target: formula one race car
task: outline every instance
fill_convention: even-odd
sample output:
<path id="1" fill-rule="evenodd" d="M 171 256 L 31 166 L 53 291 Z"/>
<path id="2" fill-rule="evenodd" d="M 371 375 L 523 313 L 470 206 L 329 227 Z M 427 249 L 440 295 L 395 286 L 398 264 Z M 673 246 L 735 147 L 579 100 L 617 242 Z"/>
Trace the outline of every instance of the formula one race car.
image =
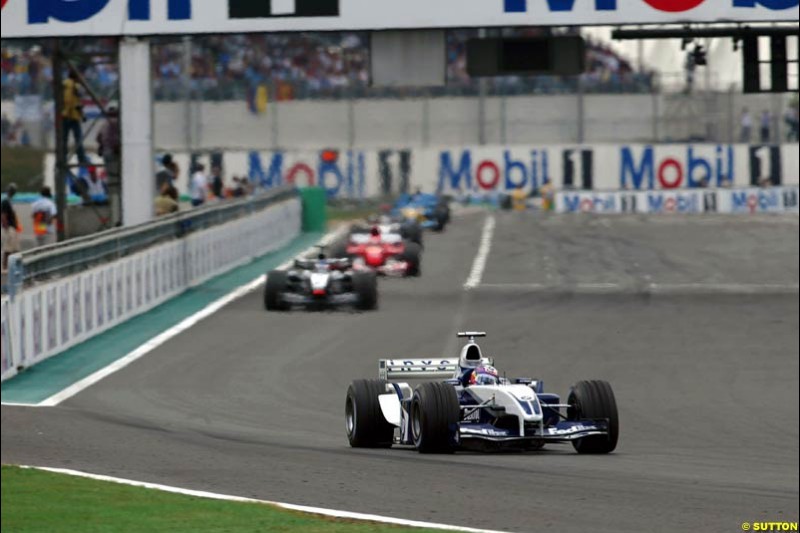
<path id="1" fill-rule="evenodd" d="M 417 243 L 421 248 L 423 244 L 422 237 L 422 228 L 416 219 L 408 219 L 399 214 L 382 214 L 368 217 L 364 222 L 353 224 L 350 229 L 350 235 L 359 234 L 367 234 L 371 232 L 373 228 L 378 227 L 381 234 L 398 234 L 402 239 Z M 387 205 L 387 211 L 391 209 Z"/>
<path id="2" fill-rule="evenodd" d="M 351 260 L 346 258 L 328 259 L 322 250 L 316 259 L 297 259 L 289 270 L 273 270 L 268 273 L 264 293 L 264 305 L 267 310 L 282 311 L 289 310 L 294 305 L 300 305 L 312 308 L 329 308 L 344 305 L 351 305 L 360 310 L 372 310 L 377 308 L 378 298 L 376 273 L 367 270 L 353 271 Z"/>
<path id="3" fill-rule="evenodd" d="M 604 381 L 579 381 L 573 385 L 565 404 L 558 395 L 544 392 L 542 381 L 527 378 L 505 379 L 498 375 L 491 358 L 485 358 L 474 338 L 486 336 L 484 332 L 464 332 L 457 335 L 469 339 L 457 359 L 379 360 L 379 379 L 354 380 L 347 392 L 345 411 L 347 436 L 352 447 L 389 447 L 393 444 L 411 445 L 422 453 L 448 453 L 460 449 L 494 450 L 501 449 L 537 450 L 550 443 L 571 442 L 576 452 L 584 454 L 604 454 L 613 451 L 617 445 L 619 426 L 615 397 L 609 384 Z M 424 380 L 414 389 L 408 384 L 409 380 Z"/>
<path id="4" fill-rule="evenodd" d="M 393 214 L 401 216 L 407 220 L 417 221 L 421 227 L 432 229 L 435 231 L 443 231 L 450 220 L 450 209 L 449 204 L 446 198 L 431 194 L 424 194 L 418 192 L 412 195 L 405 194 L 400 196 L 396 202 L 392 211 Z"/>
<path id="5" fill-rule="evenodd" d="M 394 276 L 419 276 L 421 272 L 421 246 L 415 242 L 404 240 L 399 232 L 399 228 L 392 224 L 386 225 L 375 225 L 366 232 L 354 231 L 350 235 L 345 252 L 348 257 L 352 258 L 354 269 L 358 271 L 363 270 L 371 270 L 381 275 Z"/>

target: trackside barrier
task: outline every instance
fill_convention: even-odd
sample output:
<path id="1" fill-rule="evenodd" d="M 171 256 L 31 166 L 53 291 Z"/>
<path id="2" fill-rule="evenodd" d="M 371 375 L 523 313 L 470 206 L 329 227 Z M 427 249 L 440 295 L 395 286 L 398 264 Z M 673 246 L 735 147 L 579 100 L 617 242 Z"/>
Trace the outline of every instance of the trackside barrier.
<path id="1" fill-rule="evenodd" d="M 797 185 L 790 186 L 759 188 L 706 189 L 659 190 L 649 191 L 560 191 L 555 194 L 555 211 L 559 213 L 603 213 L 614 214 L 629 213 L 652 214 L 687 213 L 717 213 L 740 214 L 773 213 L 798 213 L 800 190 Z"/>
<path id="2" fill-rule="evenodd" d="M 286 244 L 300 233 L 302 213 L 300 202 L 295 192 L 292 196 L 264 206 L 251 214 L 151 246 L 141 250 L 52 279 L 27 283 L 11 297 L 2 297 L 2 381 L 12 377 L 19 369 L 34 365 L 160 304 L 193 286 Z M 68 246 L 63 252 L 73 258 Z"/>

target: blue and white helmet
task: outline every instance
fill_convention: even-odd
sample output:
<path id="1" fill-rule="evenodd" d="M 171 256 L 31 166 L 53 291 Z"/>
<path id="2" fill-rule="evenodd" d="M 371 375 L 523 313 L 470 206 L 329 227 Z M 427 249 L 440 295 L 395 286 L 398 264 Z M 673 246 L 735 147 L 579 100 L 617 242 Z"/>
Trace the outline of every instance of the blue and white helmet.
<path id="1" fill-rule="evenodd" d="M 497 385 L 499 382 L 499 376 L 497 371 L 493 366 L 487 365 L 481 365 L 474 370 L 470 376 L 469 383 L 471 385 Z"/>

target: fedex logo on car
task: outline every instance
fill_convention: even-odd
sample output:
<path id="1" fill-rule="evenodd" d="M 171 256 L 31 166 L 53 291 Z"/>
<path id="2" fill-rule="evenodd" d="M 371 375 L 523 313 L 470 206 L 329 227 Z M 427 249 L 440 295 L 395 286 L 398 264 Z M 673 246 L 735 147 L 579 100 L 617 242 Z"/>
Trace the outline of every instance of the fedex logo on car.
<path id="1" fill-rule="evenodd" d="M 704 4 L 708 0 L 638 0 L 658 11 L 674 13 L 690 11 Z M 732 8 L 749 8 L 762 7 L 776 11 L 788 9 L 798 6 L 798 0 L 731 0 Z M 552 12 L 572 12 L 577 0 L 546 0 L 547 8 Z M 504 12 L 509 13 L 523 13 L 528 11 L 528 0 L 504 0 Z M 594 7 L 595 11 L 618 11 L 618 0 L 594 0 Z M 625 4 L 629 5 L 633 0 L 625 0 Z"/>
<path id="2" fill-rule="evenodd" d="M 363 197 L 365 185 L 365 162 L 364 153 L 349 151 L 342 153 L 331 150 L 324 150 L 319 153 L 316 159 L 309 162 L 302 160 L 290 162 L 286 153 L 280 151 L 272 153 L 265 169 L 260 152 L 253 151 L 248 154 L 248 172 L 250 181 L 258 184 L 265 188 L 272 188 L 286 183 L 301 186 L 319 186 L 325 188 L 329 197 L 343 196 L 354 197 Z"/>
<path id="3" fill-rule="evenodd" d="M 84 21 L 91 18 L 101 11 L 108 5 L 110 0 L 28 0 L 28 23 L 33 24 L 43 24 L 53 20 L 71 23 Z M 167 16 L 169 20 L 184 20 L 191 19 L 191 0 L 167 0 Z M 128 14 L 128 19 L 134 21 L 150 21 L 150 0 L 127 0 Z M 4 0 L 3 5 L 7 2 Z"/>
<path id="4" fill-rule="evenodd" d="M 625 146 L 620 147 L 620 184 L 622 189 L 669 189 L 724 185 L 726 181 L 732 182 L 734 178 L 734 148 L 730 145 L 718 145 L 713 148 L 713 156 L 708 158 L 709 150 L 705 149 L 706 158 L 692 145 L 676 147 L 666 146 L 655 148 L 650 144 L 640 148 Z"/>
<path id="5" fill-rule="evenodd" d="M 475 158 L 471 149 L 464 149 L 459 152 L 447 150 L 440 152 L 439 162 L 438 191 L 453 190 L 470 190 L 479 189 L 485 191 L 526 189 L 535 190 L 541 185 L 550 181 L 548 166 L 548 150 L 531 149 L 527 155 L 529 159 L 514 158 L 510 150 L 504 150 L 501 161 L 490 158 Z"/>

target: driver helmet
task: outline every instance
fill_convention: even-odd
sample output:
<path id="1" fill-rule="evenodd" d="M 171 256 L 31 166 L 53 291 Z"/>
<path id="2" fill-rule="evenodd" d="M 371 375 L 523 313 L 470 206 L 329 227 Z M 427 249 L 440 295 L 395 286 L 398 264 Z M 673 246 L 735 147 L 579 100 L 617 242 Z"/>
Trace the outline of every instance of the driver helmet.
<path id="1" fill-rule="evenodd" d="M 471 385 L 497 385 L 499 382 L 498 372 L 493 366 L 487 365 L 481 365 L 474 370 L 470 376 L 469 383 Z"/>

